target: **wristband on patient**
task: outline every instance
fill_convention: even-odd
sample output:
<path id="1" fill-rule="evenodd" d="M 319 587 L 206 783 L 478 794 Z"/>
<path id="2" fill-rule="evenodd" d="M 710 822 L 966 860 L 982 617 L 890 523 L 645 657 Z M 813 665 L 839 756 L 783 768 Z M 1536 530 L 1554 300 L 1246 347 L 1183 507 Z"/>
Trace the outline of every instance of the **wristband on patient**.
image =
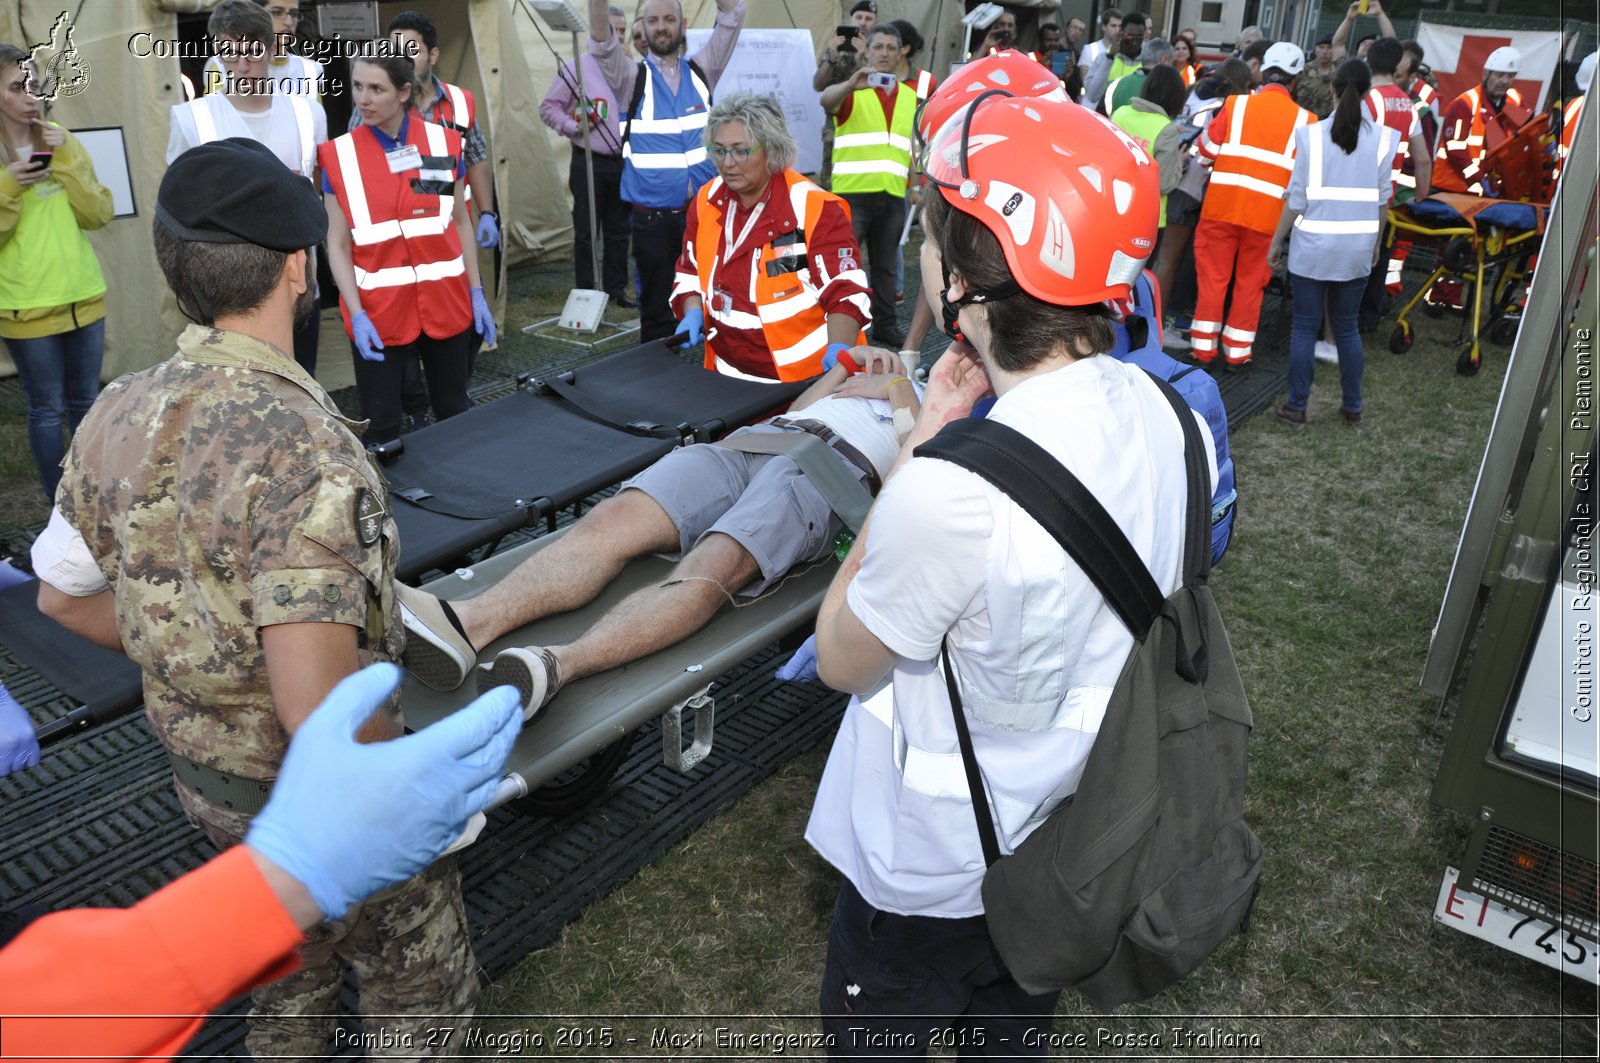
<path id="1" fill-rule="evenodd" d="M 848 374 L 854 375 L 860 372 L 860 367 L 848 353 L 851 345 L 843 342 L 836 342 L 829 345 L 822 359 L 822 366 L 825 371 L 830 370 L 837 364 L 843 364 Z"/>

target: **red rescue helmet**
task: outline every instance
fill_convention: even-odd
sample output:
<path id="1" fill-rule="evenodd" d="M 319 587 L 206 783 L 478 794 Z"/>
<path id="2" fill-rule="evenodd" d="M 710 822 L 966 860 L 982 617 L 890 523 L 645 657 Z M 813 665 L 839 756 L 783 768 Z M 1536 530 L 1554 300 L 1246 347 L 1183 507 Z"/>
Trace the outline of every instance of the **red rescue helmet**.
<path id="1" fill-rule="evenodd" d="M 995 52 L 957 67 L 919 107 L 916 129 L 920 144 L 925 144 L 952 115 L 984 92 L 997 90 L 1015 97 L 1038 97 L 1064 100 L 1068 98 L 1059 77 L 1025 53 L 1007 50 Z"/>
<path id="2" fill-rule="evenodd" d="M 1011 98 L 995 91 L 978 97 L 937 132 L 923 162 L 929 181 L 952 207 L 975 217 L 999 240 L 1016 286 L 1046 303 L 1065 306 L 1084 306 L 1127 297 L 1157 241 L 1160 192 L 1156 166 L 1139 144 L 1102 116 L 1067 100 Z M 1006 297 L 1011 291 L 980 292 L 972 301 Z"/>

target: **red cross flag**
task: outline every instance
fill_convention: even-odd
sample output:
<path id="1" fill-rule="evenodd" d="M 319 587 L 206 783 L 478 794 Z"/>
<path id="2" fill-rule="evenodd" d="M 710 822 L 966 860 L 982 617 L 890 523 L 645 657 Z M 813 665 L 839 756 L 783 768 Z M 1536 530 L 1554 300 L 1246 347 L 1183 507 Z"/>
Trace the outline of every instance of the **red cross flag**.
<path id="1" fill-rule="evenodd" d="M 1417 39 L 1425 52 L 1425 61 L 1439 81 L 1441 109 L 1463 92 L 1482 82 L 1484 63 L 1495 49 L 1504 46 L 1514 46 L 1522 55 L 1521 67 L 1515 85 L 1525 105 L 1535 114 L 1545 107 L 1560 64 L 1562 39 L 1560 32 L 1472 28 L 1429 23 L 1418 20 Z"/>

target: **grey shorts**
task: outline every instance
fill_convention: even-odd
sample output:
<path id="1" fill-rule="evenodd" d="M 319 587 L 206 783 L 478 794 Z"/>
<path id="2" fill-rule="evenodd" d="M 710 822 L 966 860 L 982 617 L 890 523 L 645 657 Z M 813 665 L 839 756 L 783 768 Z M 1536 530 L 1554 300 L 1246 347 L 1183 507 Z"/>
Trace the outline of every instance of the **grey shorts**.
<path id="1" fill-rule="evenodd" d="M 668 559 L 678 560 L 707 535 L 717 531 L 734 539 L 752 555 L 762 575 L 739 591 L 740 595 L 756 596 L 783 578 L 794 566 L 826 557 L 842 525 L 828 504 L 791 459 L 783 456 L 750 454 L 715 445 L 697 444 L 677 449 L 622 485 L 622 489 L 639 489 L 660 505 L 679 530 L 680 549 Z M 760 425 L 739 432 L 774 432 L 783 430 Z"/>

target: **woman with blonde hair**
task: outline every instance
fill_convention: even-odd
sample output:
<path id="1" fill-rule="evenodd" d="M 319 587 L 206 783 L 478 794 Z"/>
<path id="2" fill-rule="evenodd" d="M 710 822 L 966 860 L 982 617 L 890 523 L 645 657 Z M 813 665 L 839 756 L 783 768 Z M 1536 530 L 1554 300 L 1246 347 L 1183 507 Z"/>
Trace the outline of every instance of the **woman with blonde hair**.
<path id="1" fill-rule="evenodd" d="M 63 431 L 74 432 L 98 394 L 103 350 L 106 282 L 84 231 L 101 228 L 113 217 L 112 193 L 97 181 L 89 154 L 75 136 L 44 117 L 41 102 L 31 90 L 37 74 L 22 48 L 0 43 L 0 247 L 0 335 L 22 381 L 27 400 L 27 433 L 42 490 L 53 499 L 66 449 Z"/>

